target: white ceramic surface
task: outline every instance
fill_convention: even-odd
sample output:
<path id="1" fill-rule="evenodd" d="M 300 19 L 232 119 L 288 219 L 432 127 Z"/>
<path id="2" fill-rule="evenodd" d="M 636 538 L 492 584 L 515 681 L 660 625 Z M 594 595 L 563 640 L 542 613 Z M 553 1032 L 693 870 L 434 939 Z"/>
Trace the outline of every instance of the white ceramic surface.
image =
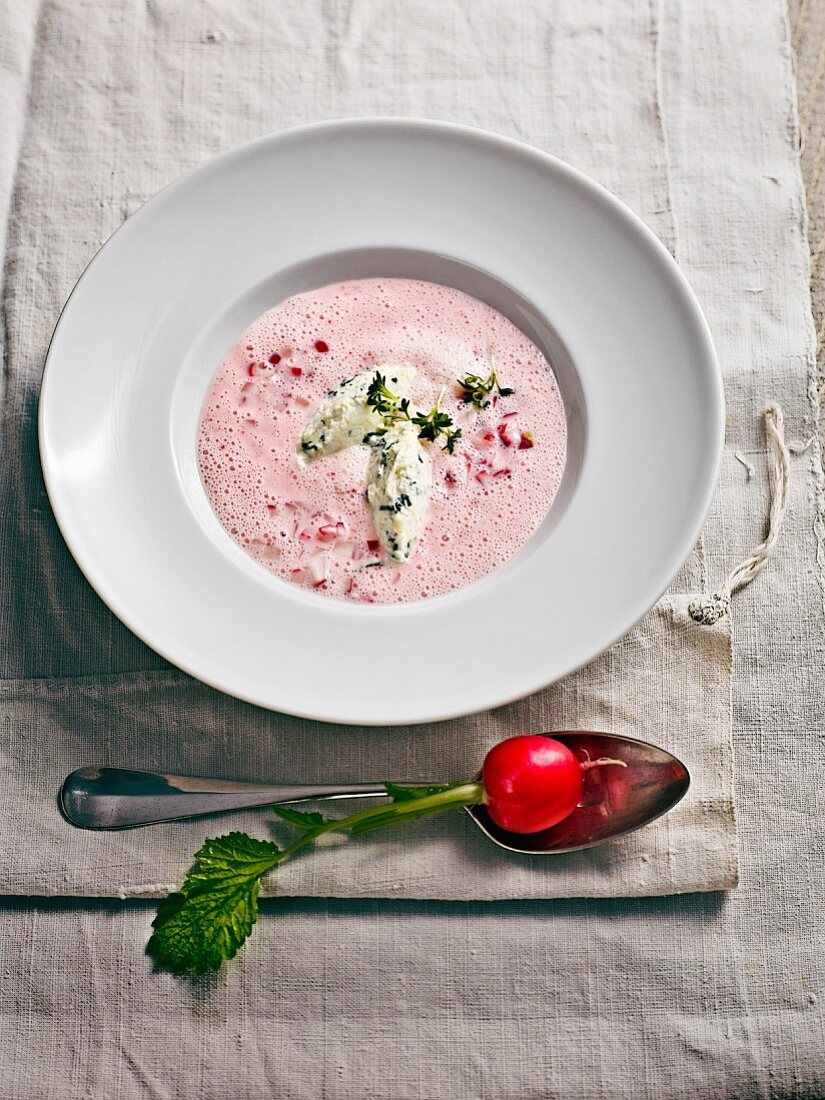
<path id="1" fill-rule="evenodd" d="M 482 131 L 427 121 L 374 119 L 324 123 L 266 137 L 207 162 L 158 193 L 114 234 L 81 277 L 57 325 L 47 360 L 40 405 L 41 456 L 50 500 L 69 547 L 97 592 L 132 630 L 177 666 L 222 690 L 266 707 L 331 721 L 371 724 L 422 722 L 485 709 L 532 692 L 590 660 L 630 628 L 663 592 L 697 539 L 715 487 L 723 439 L 723 394 L 709 331 L 693 294 L 668 253 L 639 219 L 598 185 L 548 154 Z M 224 532 L 208 505 L 197 472 L 194 445 L 201 399 L 228 343 L 256 316 L 292 292 L 334 280 L 367 275 L 416 276 L 452 284 L 499 307 L 546 349 L 556 370 L 568 410 L 570 455 L 562 491 L 542 527 L 521 553 L 496 572 L 457 593 L 411 606 L 361 606 L 329 600 L 280 581 L 247 557 Z"/>

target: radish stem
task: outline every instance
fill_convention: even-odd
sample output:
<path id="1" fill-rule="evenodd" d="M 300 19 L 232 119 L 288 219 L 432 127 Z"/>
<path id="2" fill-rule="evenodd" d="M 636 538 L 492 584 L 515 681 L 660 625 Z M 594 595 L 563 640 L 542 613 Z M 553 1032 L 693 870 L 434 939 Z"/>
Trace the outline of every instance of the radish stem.
<path id="1" fill-rule="evenodd" d="M 403 821 L 436 814 L 449 810 L 477 804 L 485 800 L 483 785 L 478 782 L 468 782 L 425 797 L 379 805 L 344 818 L 327 821 L 308 830 L 291 845 L 281 852 L 277 864 L 282 862 L 323 835 L 335 831 L 352 830 L 357 833 L 369 831 Z"/>

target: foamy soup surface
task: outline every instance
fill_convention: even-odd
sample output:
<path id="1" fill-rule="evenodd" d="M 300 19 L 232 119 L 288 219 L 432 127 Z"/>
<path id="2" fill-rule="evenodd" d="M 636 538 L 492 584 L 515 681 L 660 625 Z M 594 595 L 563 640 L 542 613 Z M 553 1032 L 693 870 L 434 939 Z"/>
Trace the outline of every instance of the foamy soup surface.
<path id="1" fill-rule="evenodd" d="M 236 340 L 217 370 L 204 401 L 198 437 L 198 459 L 202 480 L 215 513 L 235 542 L 278 577 L 327 597 L 378 603 L 409 602 L 437 596 L 472 583 L 506 561 L 530 538 L 550 508 L 564 472 L 567 429 L 562 401 L 552 369 L 539 349 L 503 315 L 484 303 L 452 288 L 416 280 L 368 279 L 339 283 L 290 298 L 263 314 Z M 366 493 L 370 446 L 359 444 L 300 465 L 297 450 L 309 417 L 341 382 L 367 370 L 383 371 L 385 364 L 402 364 L 415 370 L 409 392 L 411 413 L 430 411 L 441 395 L 440 408 L 461 432 L 451 455 L 444 447 L 445 437 L 423 444 L 433 473 L 425 527 L 407 562 L 393 561 L 379 541 Z M 504 397 L 494 388 L 474 404 L 457 382 L 472 375 L 487 381 L 493 361 L 499 386 L 515 391 Z"/>

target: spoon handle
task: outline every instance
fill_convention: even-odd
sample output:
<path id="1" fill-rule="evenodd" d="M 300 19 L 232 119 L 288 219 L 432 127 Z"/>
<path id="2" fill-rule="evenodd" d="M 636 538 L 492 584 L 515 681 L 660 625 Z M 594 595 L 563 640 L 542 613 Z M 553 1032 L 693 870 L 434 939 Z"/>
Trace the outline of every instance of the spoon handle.
<path id="1" fill-rule="evenodd" d="M 72 772 L 65 780 L 59 795 L 59 804 L 64 815 L 73 825 L 92 830 L 121 829 L 271 804 L 298 802 L 306 800 L 382 796 L 387 794 L 385 784 L 379 783 L 320 785 L 276 785 L 227 781 L 104 767 L 85 767 Z"/>

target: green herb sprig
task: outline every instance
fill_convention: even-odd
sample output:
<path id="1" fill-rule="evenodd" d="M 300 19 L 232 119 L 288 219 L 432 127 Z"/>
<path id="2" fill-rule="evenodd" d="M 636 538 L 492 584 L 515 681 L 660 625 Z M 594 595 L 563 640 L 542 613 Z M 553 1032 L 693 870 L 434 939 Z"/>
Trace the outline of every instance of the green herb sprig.
<path id="1" fill-rule="evenodd" d="M 404 418 L 409 419 L 408 411 L 409 407 L 409 399 L 401 399 L 387 387 L 385 377 L 377 370 L 367 392 L 367 404 L 374 408 L 380 414 L 392 423 Z"/>
<path id="2" fill-rule="evenodd" d="M 454 422 L 451 416 L 440 408 L 441 395 L 429 412 L 425 414 L 419 411 L 415 415 L 411 415 L 409 398 L 400 398 L 387 387 L 385 377 L 377 371 L 367 391 L 367 403 L 383 416 L 388 426 L 406 419 L 419 428 L 419 438 L 426 441 L 434 442 L 440 438 L 444 439 L 443 447 L 449 454 L 453 454 L 455 445 L 462 433 L 461 428 L 454 428 Z"/>
<path id="3" fill-rule="evenodd" d="M 514 394 L 514 388 L 500 386 L 497 376 L 492 351 L 489 351 L 490 372 L 486 379 L 474 374 L 468 374 L 462 379 L 457 380 L 460 390 L 461 399 L 467 403 L 472 404 L 480 409 L 486 409 L 491 405 L 490 397 L 495 390 L 500 397 L 506 397 Z"/>
<path id="4" fill-rule="evenodd" d="M 443 447 L 449 454 L 453 454 L 456 441 L 461 437 L 462 432 L 460 428 L 454 429 L 452 417 L 440 409 L 438 401 L 426 415 L 421 413 L 411 418 L 412 423 L 419 428 L 419 438 L 434 442 L 440 437 L 444 437 Z"/>
<path id="5" fill-rule="evenodd" d="M 251 933 L 257 919 L 260 884 L 263 878 L 280 864 L 328 832 L 347 831 L 351 836 L 484 801 L 484 791 L 480 782 L 460 782 L 442 786 L 404 787 L 386 783 L 391 801 L 340 819 L 326 819 L 321 813 L 300 811 L 286 806 L 272 807 L 281 819 L 300 831 L 298 837 L 284 849 L 274 843 L 257 840 L 240 831 L 206 841 L 195 857 L 195 861 L 179 891 L 169 894 L 160 904 L 146 950 L 160 968 L 179 974 L 199 975 L 218 969 L 224 961 L 232 959 Z"/>

